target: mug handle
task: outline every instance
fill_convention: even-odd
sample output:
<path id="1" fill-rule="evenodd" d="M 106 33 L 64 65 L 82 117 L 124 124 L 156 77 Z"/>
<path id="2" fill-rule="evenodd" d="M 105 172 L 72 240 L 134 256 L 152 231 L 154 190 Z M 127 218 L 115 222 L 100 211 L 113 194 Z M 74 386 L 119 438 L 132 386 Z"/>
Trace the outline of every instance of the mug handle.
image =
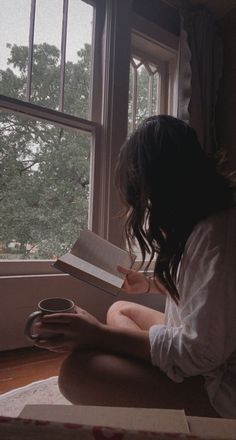
<path id="1" fill-rule="evenodd" d="M 33 335 L 31 333 L 31 329 L 33 322 L 37 317 L 42 316 L 42 311 L 36 311 L 32 313 L 31 313 L 27 319 L 25 327 L 25 332 L 24 332 L 26 337 L 30 340 L 34 340 L 38 338 L 38 336 L 37 334 Z"/>

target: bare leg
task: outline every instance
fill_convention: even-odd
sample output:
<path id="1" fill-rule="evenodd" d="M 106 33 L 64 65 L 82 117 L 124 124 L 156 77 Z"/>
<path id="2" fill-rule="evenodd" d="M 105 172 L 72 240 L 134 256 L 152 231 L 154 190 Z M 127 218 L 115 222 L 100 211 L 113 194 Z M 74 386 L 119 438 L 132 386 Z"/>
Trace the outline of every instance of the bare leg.
<path id="1" fill-rule="evenodd" d="M 136 407 L 185 409 L 186 414 L 198 416 L 217 417 L 217 415 L 209 403 L 207 394 L 204 388 L 203 380 L 200 376 L 186 379 L 183 383 L 178 384 L 173 382 L 163 373 L 156 367 L 144 362 L 138 360 L 107 353 L 89 352 L 85 351 L 72 353 L 64 362 L 62 366 L 59 378 L 59 387 L 64 396 L 74 404 L 90 405 Z"/>
<path id="2" fill-rule="evenodd" d="M 113 327 L 128 328 L 147 330 L 153 325 L 158 324 L 164 324 L 164 314 L 160 312 L 145 306 L 126 301 L 117 301 L 110 307 L 107 313 L 107 324 Z"/>
<path id="3" fill-rule="evenodd" d="M 63 395 L 74 404 L 112 406 L 162 408 L 184 409 L 187 415 L 217 417 L 216 413 L 210 405 L 202 377 L 198 376 L 186 379 L 183 383 L 175 383 L 156 367 L 142 361 L 110 353 L 90 352 L 84 351 L 72 353 L 63 363 L 59 378 L 59 386 Z M 118 301 L 112 305 L 107 314 L 107 325 L 118 327 L 148 330 L 153 324 L 163 324 L 164 314 L 144 306 L 124 301 Z"/>

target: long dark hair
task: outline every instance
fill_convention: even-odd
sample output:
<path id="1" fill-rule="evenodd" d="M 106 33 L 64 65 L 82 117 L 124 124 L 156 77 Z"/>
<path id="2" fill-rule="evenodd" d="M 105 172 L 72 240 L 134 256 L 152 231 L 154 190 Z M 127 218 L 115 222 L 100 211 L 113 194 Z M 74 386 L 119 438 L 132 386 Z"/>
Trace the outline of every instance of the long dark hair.
<path id="1" fill-rule="evenodd" d="M 195 131 L 182 121 L 176 118 L 165 115 L 148 117 L 134 132 L 125 143 L 121 149 L 117 166 L 115 181 L 125 208 L 123 213 L 125 220 L 125 235 L 131 252 L 135 240 L 137 240 L 142 254 L 143 264 L 147 254 L 149 254 L 149 263 L 156 257 L 154 274 L 165 286 L 174 300 L 178 302 L 179 296 L 176 286 L 177 269 L 187 240 L 194 227 L 199 221 L 212 214 L 231 206 L 233 198 L 230 179 L 219 171 L 215 161 L 209 158 L 202 149 L 198 141 Z"/>

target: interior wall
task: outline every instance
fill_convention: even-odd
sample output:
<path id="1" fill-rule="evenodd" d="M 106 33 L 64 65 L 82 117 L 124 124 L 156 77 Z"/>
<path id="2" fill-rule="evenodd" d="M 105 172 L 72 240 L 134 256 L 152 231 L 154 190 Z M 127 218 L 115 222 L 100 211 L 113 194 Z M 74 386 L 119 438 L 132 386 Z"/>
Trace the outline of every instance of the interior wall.
<path id="1" fill-rule="evenodd" d="M 114 301 L 123 300 L 127 300 L 139 303 L 151 307 L 164 311 L 164 296 L 160 294 L 153 294 L 149 295 L 143 294 L 135 294 L 129 295 L 119 292 L 117 296 L 111 295 L 70 276 L 63 274 L 59 276 L 51 275 L 39 275 L 35 277 L 28 277 L 20 276 L 0 278 L 0 291 L 1 297 L 0 320 L 0 351 L 8 350 L 33 345 L 26 338 L 24 334 L 25 323 L 28 315 L 37 309 L 38 302 L 45 298 L 54 297 L 65 297 L 71 299 L 79 306 L 95 316 L 103 322 L 105 322 L 107 310 Z"/>
<path id="2" fill-rule="evenodd" d="M 236 59 L 235 55 L 236 51 L 236 8 L 219 20 L 220 27 L 224 46 L 224 66 L 223 75 L 221 83 L 217 108 L 217 118 L 218 138 L 221 147 L 227 150 L 228 154 L 229 165 L 232 170 L 236 168 L 236 125 L 235 120 L 236 98 L 236 88 L 235 84 L 236 72 Z"/>
<path id="3" fill-rule="evenodd" d="M 178 10 L 159 0 L 133 0 L 132 6 L 133 12 L 152 22 L 177 36 L 179 35 L 180 31 L 180 18 Z"/>

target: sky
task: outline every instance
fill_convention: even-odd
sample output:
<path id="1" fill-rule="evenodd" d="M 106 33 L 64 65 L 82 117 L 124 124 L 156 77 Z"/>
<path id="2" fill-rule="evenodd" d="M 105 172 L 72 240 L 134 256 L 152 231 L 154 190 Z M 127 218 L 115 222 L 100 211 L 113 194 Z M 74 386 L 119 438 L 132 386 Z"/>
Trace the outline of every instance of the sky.
<path id="1" fill-rule="evenodd" d="M 9 50 L 6 46 L 7 43 L 28 46 L 31 0 L 0 0 L 0 69 L 6 69 L 7 65 L 7 59 L 9 55 Z M 91 43 L 92 27 L 92 7 L 81 0 L 69 0 L 68 22 L 67 33 L 67 44 L 66 61 L 77 61 L 76 52 L 83 47 L 85 42 Z M 35 33 L 34 44 L 45 42 L 57 46 L 60 50 L 61 44 L 62 12 L 63 8 L 63 0 L 36 0 L 36 10 Z"/>

